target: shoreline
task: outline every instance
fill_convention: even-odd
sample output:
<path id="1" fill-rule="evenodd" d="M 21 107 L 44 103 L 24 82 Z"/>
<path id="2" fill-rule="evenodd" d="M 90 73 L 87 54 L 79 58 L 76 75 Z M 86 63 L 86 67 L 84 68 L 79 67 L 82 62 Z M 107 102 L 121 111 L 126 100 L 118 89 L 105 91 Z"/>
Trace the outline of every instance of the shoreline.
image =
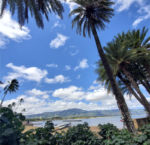
<path id="1" fill-rule="evenodd" d="M 21 133 L 26 133 L 24 132 L 28 131 L 32 129 L 36 129 L 41 127 L 33 126 L 25 126 L 25 130 Z M 97 132 L 96 133 L 100 131 L 98 127 L 99 126 L 89 126 L 91 131 L 93 132 Z M 68 127 L 69 128 L 59 129 L 57 128 L 54 130 L 58 132 L 61 133 L 61 131 L 67 132 L 66 131 L 70 128 Z"/>
<path id="2" fill-rule="evenodd" d="M 80 118 L 75 118 L 73 119 L 69 118 L 65 119 L 67 118 L 60 119 L 50 120 L 51 119 L 41 120 L 37 120 L 31 121 L 33 120 L 30 121 L 30 118 L 29 120 L 30 122 L 35 122 L 46 121 L 52 121 L 63 120 L 72 119 L 70 120 L 82 119 L 86 119 L 99 118 L 105 118 L 109 117 L 107 118 L 112 117 L 121 117 L 121 115 L 118 115 L 114 116 L 105 116 L 91 117 L 80 117 L 82 118 L 78 117 Z M 137 116 L 144 115 L 148 115 L 146 114 L 141 114 L 139 115 L 130 115 L 133 116 Z M 28 120 L 27 118 L 26 122 Z"/>

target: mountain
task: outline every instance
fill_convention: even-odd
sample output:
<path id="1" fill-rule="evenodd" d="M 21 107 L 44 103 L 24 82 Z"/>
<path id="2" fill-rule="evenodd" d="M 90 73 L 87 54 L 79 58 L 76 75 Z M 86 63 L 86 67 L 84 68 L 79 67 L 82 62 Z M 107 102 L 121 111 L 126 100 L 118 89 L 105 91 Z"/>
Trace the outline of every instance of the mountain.
<path id="1" fill-rule="evenodd" d="M 27 114 L 26 118 L 44 118 L 59 117 L 67 118 L 70 117 L 84 117 L 82 116 L 91 117 L 106 116 L 115 116 L 120 115 L 120 111 L 118 110 L 99 110 L 89 111 L 78 109 L 69 109 L 67 110 L 60 111 L 50 112 L 45 112 L 40 114 L 28 115 Z M 145 114 L 147 113 L 143 110 L 141 109 L 137 110 L 137 109 L 132 110 L 134 109 L 130 110 L 131 115 L 136 115 Z"/>

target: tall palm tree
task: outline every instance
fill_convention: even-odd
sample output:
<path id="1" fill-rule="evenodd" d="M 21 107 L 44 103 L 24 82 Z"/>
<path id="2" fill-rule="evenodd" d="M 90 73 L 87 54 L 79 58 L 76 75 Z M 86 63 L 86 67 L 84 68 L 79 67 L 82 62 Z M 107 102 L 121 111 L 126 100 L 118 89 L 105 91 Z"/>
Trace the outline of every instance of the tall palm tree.
<path id="1" fill-rule="evenodd" d="M 145 56 L 141 54 L 139 54 L 137 49 L 135 50 L 130 50 L 128 49 L 128 45 L 122 47 L 121 42 L 119 39 L 118 40 L 108 43 L 106 47 L 104 47 L 104 51 L 105 49 L 107 59 L 113 70 L 114 74 L 117 74 L 119 72 L 123 72 L 126 76 L 132 85 L 133 87 L 139 95 L 140 96 L 140 100 L 142 100 L 142 102 L 145 107 L 148 111 L 150 114 L 150 106 L 147 100 L 139 88 L 138 84 L 135 80 L 137 75 L 137 79 L 140 76 L 140 77 L 144 76 L 143 72 L 142 72 L 138 69 L 137 68 L 136 63 L 134 63 L 138 57 L 139 55 L 142 59 L 142 57 L 145 57 L 145 60 L 146 60 L 147 55 L 146 58 Z M 118 75 L 119 79 L 123 79 L 119 76 Z M 137 99 L 139 100 L 138 97 Z M 139 74 L 140 72 L 140 75 Z"/>
<path id="2" fill-rule="evenodd" d="M 93 36 L 94 36 L 97 47 L 98 52 L 100 57 L 102 61 L 107 74 L 113 88 L 113 92 L 117 101 L 118 106 L 121 111 L 126 123 L 126 125 L 129 131 L 135 133 L 136 133 L 136 131 L 132 120 L 127 106 L 125 100 L 121 91 L 118 86 L 114 77 L 111 69 L 103 51 L 97 32 L 97 30 L 105 30 L 106 27 L 105 22 L 109 23 L 111 21 L 109 20 L 114 14 L 114 10 L 110 7 L 114 4 L 112 1 L 108 0 L 72 0 L 79 5 L 79 7 L 73 10 L 69 15 L 69 17 L 75 15 L 72 22 L 72 28 L 76 26 L 77 26 L 76 32 L 80 34 L 81 34 L 83 28 L 83 36 L 86 37 L 87 32 L 89 37 L 90 37 L 92 31 Z"/>
<path id="3" fill-rule="evenodd" d="M 10 83 L 8 80 L 9 85 L 5 86 L 4 91 L 4 96 L 1 102 L 0 107 L 2 107 L 3 102 L 5 98 L 5 97 L 9 91 L 10 94 L 16 92 L 17 91 L 19 87 L 19 83 L 18 83 L 17 79 L 13 79 Z"/>
<path id="4" fill-rule="evenodd" d="M 3 16 L 4 10 L 6 9 L 7 5 L 9 5 L 11 14 L 14 15 L 16 9 L 17 11 L 18 17 L 18 21 L 21 27 L 22 26 L 26 23 L 25 22 L 26 19 L 28 23 L 28 17 L 29 19 L 28 12 L 29 10 L 31 15 L 31 16 L 35 18 L 37 26 L 43 29 L 44 27 L 43 19 L 43 15 L 45 15 L 46 18 L 49 22 L 49 18 L 48 14 L 53 12 L 53 13 L 57 14 L 60 18 L 63 18 L 63 16 L 62 14 L 64 11 L 63 5 L 61 4 L 60 0 L 2 0 L 2 2 L 0 16 Z"/>

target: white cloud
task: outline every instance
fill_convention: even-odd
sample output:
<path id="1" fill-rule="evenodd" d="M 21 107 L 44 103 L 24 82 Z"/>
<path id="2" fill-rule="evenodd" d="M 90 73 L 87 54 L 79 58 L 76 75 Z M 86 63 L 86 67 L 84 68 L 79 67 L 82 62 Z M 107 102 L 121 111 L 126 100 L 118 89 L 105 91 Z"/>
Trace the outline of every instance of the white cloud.
<path id="1" fill-rule="evenodd" d="M 131 7 L 130 6 L 136 2 L 138 5 L 139 7 L 140 5 L 140 9 L 137 11 L 140 15 L 133 23 L 132 25 L 134 28 L 137 27 L 138 24 L 143 21 L 148 19 L 149 17 L 150 19 L 150 7 L 149 3 L 147 6 L 146 2 L 148 1 L 142 0 L 114 0 L 115 4 L 114 6 L 117 10 L 119 12 L 123 12 L 121 11 L 127 10 Z"/>
<path id="2" fill-rule="evenodd" d="M 87 89 L 90 90 L 96 90 L 101 88 L 103 86 L 99 85 L 97 86 L 91 86 Z"/>
<path id="3" fill-rule="evenodd" d="M 4 11 L 4 14 L 2 18 L 0 18 L 0 34 L 1 34 L 6 37 L 15 41 L 19 42 L 23 39 L 27 40 L 31 39 L 31 36 L 29 34 L 30 30 L 27 27 L 23 26 L 21 30 L 20 27 L 18 23 L 14 20 L 11 19 L 11 15 L 9 11 Z M 4 41 L 3 44 L 4 46 Z"/>
<path id="4" fill-rule="evenodd" d="M 78 74 L 77 79 L 80 79 L 81 75 L 79 75 Z"/>
<path id="5" fill-rule="evenodd" d="M 141 7 L 138 11 L 142 16 L 139 16 L 134 22 L 132 25 L 133 27 L 137 27 L 137 25 L 141 22 L 150 18 L 150 5 L 145 5 Z M 145 15 L 145 13 L 146 13 L 146 14 Z M 143 14 L 144 15 L 142 15 L 142 14 Z"/>
<path id="6" fill-rule="evenodd" d="M 17 109 L 17 112 L 21 111 L 24 108 L 26 108 L 26 112 L 24 114 L 28 115 L 31 114 L 36 114 L 45 112 L 58 111 L 75 108 L 86 110 L 107 110 L 118 109 L 117 104 L 115 98 L 112 94 L 107 95 L 107 90 L 103 88 L 95 90 L 91 92 L 87 92 L 82 90 L 83 89 L 75 86 L 71 86 L 67 88 L 61 88 L 54 91 L 52 95 L 54 97 L 62 100 L 56 100 L 55 98 L 55 101 L 47 100 L 45 102 L 45 97 L 42 96 L 48 95 L 51 91 L 43 91 L 35 89 L 35 88 L 25 92 L 29 95 L 21 95 L 19 96 L 15 99 L 4 101 L 4 106 L 9 106 L 7 105 L 13 102 L 18 102 L 19 98 L 24 98 L 25 102 Z M 124 95 L 127 104 L 130 109 L 142 108 L 142 106 L 133 96 L 131 101 L 128 96 Z M 147 100 L 150 101 L 150 97 L 148 97 Z M 87 102 L 83 102 L 84 98 Z"/>
<path id="7" fill-rule="evenodd" d="M 35 88 L 33 89 L 25 92 L 31 96 L 41 97 L 45 99 L 49 99 L 47 98 L 51 97 L 47 94 L 52 92 L 54 91 L 44 91 L 38 90 Z"/>
<path id="8" fill-rule="evenodd" d="M 70 12 L 76 8 L 77 7 L 79 6 L 75 3 L 73 2 L 69 2 L 72 0 L 64 0 L 66 1 L 62 0 L 61 1 L 61 2 L 67 4 L 69 6 L 70 10 Z"/>
<path id="9" fill-rule="evenodd" d="M 136 2 L 141 5 L 145 4 L 144 3 L 144 0 L 114 0 L 115 4 L 114 8 L 115 7 L 117 7 L 117 11 L 120 12 L 122 12 L 124 10 L 128 10 L 133 3 Z"/>
<path id="10" fill-rule="evenodd" d="M 78 63 L 80 64 L 74 68 L 75 71 L 81 68 L 82 69 L 88 68 L 89 66 L 87 63 L 87 59 L 84 59 Z"/>
<path id="11" fill-rule="evenodd" d="M 53 64 L 48 64 L 45 66 L 49 67 L 53 67 L 57 68 L 59 66 L 57 64 L 51 63 Z"/>
<path id="12" fill-rule="evenodd" d="M 54 97 L 58 97 L 65 100 L 82 100 L 83 99 L 83 95 L 86 94 L 80 90 L 82 89 L 75 86 L 71 86 L 67 88 L 64 88 L 63 90 L 63 88 L 55 90 L 52 95 Z"/>
<path id="13" fill-rule="evenodd" d="M 70 65 L 66 65 L 65 68 L 65 70 L 70 70 L 71 69 Z"/>
<path id="14" fill-rule="evenodd" d="M 1 38 L 0 40 L 0 47 L 1 49 L 4 45 L 5 47 L 5 40 L 4 42 Z"/>
<path id="15" fill-rule="evenodd" d="M 79 51 L 80 50 L 76 50 L 76 52 L 74 53 L 70 53 L 72 56 L 76 55 Z"/>
<path id="16" fill-rule="evenodd" d="M 55 22 L 52 28 L 51 29 L 51 30 L 56 27 L 61 27 L 61 25 L 58 20 L 57 22 Z"/>
<path id="17" fill-rule="evenodd" d="M 49 79 L 50 78 L 45 78 L 45 82 L 50 84 L 61 83 L 70 82 L 72 81 L 68 78 L 70 77 L 65 77 L 62 75 L 57 75 L 59 76 L 55 76 L 52 80 L 51 78 Z"/>
<path id="18" fill-rule="evenodd" d="M 65 45 L 66 40 L 70 38 L 58 33 L 56 38 L 50 42 L 50 47 L 53 48 L 57 49 L 61 46 Z"/>
<path id="19" fill-rule="evenodd" d="M 6 81 L 10 81 L 10 80 L 19 78 L 26 79 L 30 81 L 34 81 L 39 82 L 49 73 L 45 70 L 42 70 L 36 67 L 31 67 L 27 68 L 23 66 L 16 66 L 12 64 L 14 63 L 10 63 L 5 66 L 10 68 L 15 72 L 8 73 L 8 76 L 5 76 L 4 79 Z"/>

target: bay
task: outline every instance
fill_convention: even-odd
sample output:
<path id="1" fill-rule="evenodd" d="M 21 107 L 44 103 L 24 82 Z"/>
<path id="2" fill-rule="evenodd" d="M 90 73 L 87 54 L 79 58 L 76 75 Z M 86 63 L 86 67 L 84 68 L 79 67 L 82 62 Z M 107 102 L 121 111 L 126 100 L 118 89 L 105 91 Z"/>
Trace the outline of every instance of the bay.
<path id="1" fill-rule="evenodd" d="M 71 126 L 76 126 L 78 124 L 84 124 L 82 123 L 87 122 L 89 126 L 98 126 L 98 124 L 105 124 L 109 123 L 113 124 L 120 129 L 124 128 L 123 127 L 123 122 L 119 121 L 121 120 L 121 116 L 118 116 L 114 117 L 101 117 L 97 118 L 81 119 L 76 119 L 79 120 L 83 120 L 80 122 L 71 122 Z M 39 121 L 37 122 L 31 122 L 35 125 L 34 126 L 40 127 L 44 127 L 44 126 L 46 122 L 47 121 Z M 53 121 L 54 125 L 56 124 L 58 125 L 67 123 L 68 122 L 63 122 L 63 120 L 53 120 L 52 123 Z M 139 118 L 146 117 L 146 115 L 133 115 L 132 118 Z"/>

